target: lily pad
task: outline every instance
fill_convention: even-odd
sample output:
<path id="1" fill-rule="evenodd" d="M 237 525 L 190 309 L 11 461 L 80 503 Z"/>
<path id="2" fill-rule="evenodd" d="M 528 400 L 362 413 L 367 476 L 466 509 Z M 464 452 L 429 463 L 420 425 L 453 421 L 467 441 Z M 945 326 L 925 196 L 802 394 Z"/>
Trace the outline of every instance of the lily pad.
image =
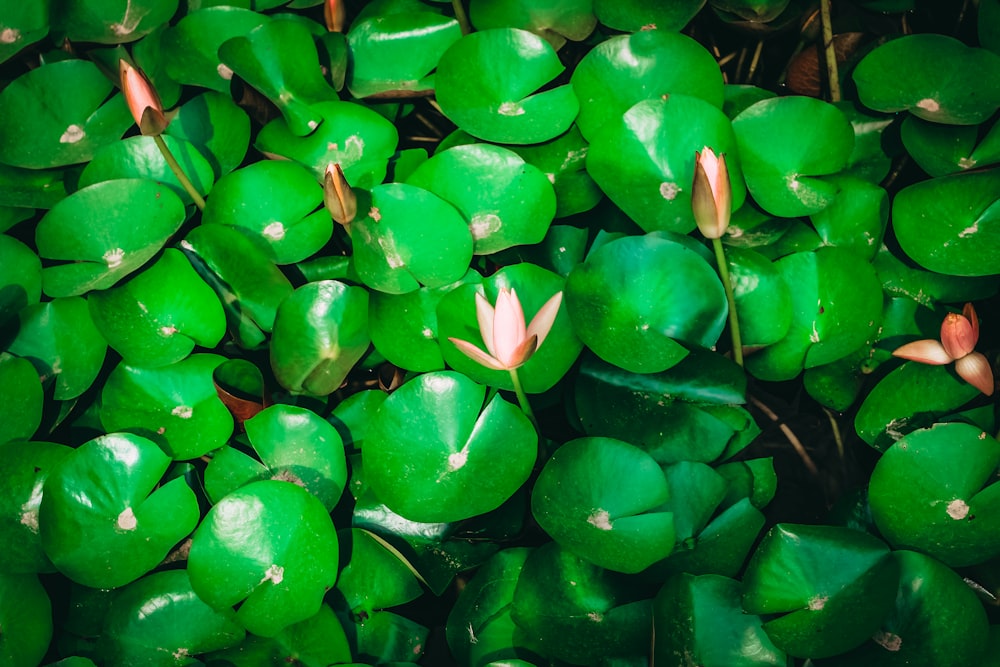
<path id="1" fill-rule="evenodd" d="M 504 148 L 487 144 L 472 144 L 441 151 L 422 164 L 408 177 L 407 182 L 430 191 L 456 207 L 466 220 L 473 238 L 475 254 L 490 254 L 517 245 L 535 244 L 543 239 L 556 211 L 556 199 L 553 187 L 546 175 L 513 152 Z"/>
<path id="2" fill-rule="evenodd" d="M 594 11 L 602 24 L 616 30 L 631 32 L 658 29 L 665 31 L 679 31 L 686 26 L 705 4 L 705 0 L 676 0 L 666 3 L 655 0 L 594 0 Z"/>
<path id="3" fill-rule="evenodd" d="M 218 55 L 218 49 L 223 43 L 232 38 L 246 35 L 269 20 L 267 16 L 244 8 L 232 6 L 207 6 L 187 14 L 175 25 L 170 28 L 163 34 L 161 44 L 167 73 L 179 83 L 201 86 L 222 93 L 229 94 L 233 71 L 222 62 Z"/>
<path id="4" fill-rule="evenodd" d="M 745 347 L 770 345 L 780 340 L 788 333 L 792 319 L 792 298 L 788 288 L 774 264 L 763 255 L 751 248 L 728 247 L 725 252 L 735 297 L 741 332 L 742 343 Z"/>
<path id="5" fill-rule="evenodd" d="M 178 0 L 64 0 L 58 3 L 58 11 L 53 12 L 52 34 L 60 39 L 65 38 L 75 42 L 95 42 L 105 44 L 121 44 L 135 41 L 169 21 L 177 11 Z"/>
<path id="6" fill-rule="evenodd" d="M 995 473 L 1000 463 L 1000 443 L 979 428 L 963 423 L 941 424 L 906 435 L 884 453 L 872 473 L 869 494 L 872 516 L 881 533 L 896 547 L 922 551 L 953 567 L 967 566 L 983 562 L 1000 554 L 1000 520 L 996 511 L 1000 504 L 1000 486 L 995 481 Z"/>
<path id="7" fill-rule="evenodd" d="M 402 386 L 381 405 L 369 428 L 363 451 L 367 480 L 380 499 L 394 511 L 411 520 L 425 522 L 444 522 L 461 520 L 496 509 L 527 480 L 537 454 L 537 437 L 531 424 L 518 408 L 497 396 L 484 404 L 486 388 L 456 372 L 440 371 L 421 375 Z"/>
<path id="8" fill-rule="evenodd" d="M 213 506 L 193 536 L 188 563 L 191 585 L 198 597 L 218 611 L 239 604 L 235 619 L 250 632 L 265 637 L 274 636 L 289 625 L 308 619 L 319 611 L 326 591 L 334 585 L 337 576 L 338 544 L 335 529 L 327 511 L 316 497 L 297 485 L 282 481 L 267 480 L 253 483 L 236 490 Z"/>
<path id="9" fill-rule="evenodd" d="M 797 217 L 816 213 L 832 203 L 839 191 L 837 185 L 822 177 L 836 173 L 846 166 L 854 145 L 854 129 L 841 111 L 835 106 L 814 98 L 792 96 L 762 100 L 742 111 L 733 121 L 733 130 L 736 136 L 747 186 L 755 201 L 767 212 L 779 217 Z"/>
<path id="10" fill-rule="evenodd" d="M 635 573 L 666 557 L 673 548 L 675 532 L 674 513 L 655 510 L 669 498 L 667 482 L 659 466 L 653 458 L 637 447 L 613 438 L 580 438 L 564 444 L 549 458 L 539 476 L 532 492 L 532 513 L 539 525 L 564 548 L 600 567 L 619 572 Z"/>
<path id="11" fill-rule="evenodd" d="M 38 303 L 41 297 L 42 277 L 42 265 L 37 255 L 22 242 L 8 235 L 0 234 L 0 329 L 16 318 L 21 308 Z"/>
<path id="12" fill-rule="evenodd" d="M 54 206 L 37 225 L 35 237 L 40 257 L 65 261 L 43 269 L 43 288 L 48 295 L 55 297 L 81 295 L 91 290 L 108 288 L 147 262 L 180 227 L 185 218 L 184 204 L 171 188 L 149 180 L 128 178 L 105 181 L 80 189 Z"/>
<path id="13" fill-rule="evenodd" d="M 535 92 L 561 73 L 564 68 L 551 45 L 533 33 L 511 28 L 484 30 L 467 35 L 453 45 L 441 56 L 436 76 L 436 98 L 446 116 L 469 134 L 490 142 L 518 144 L 532 144 L 552 139 L 569 128 L 578 113 L 579 105 L 571 86 L 563 85 L 540 92 Z"/>
<path id="14" fill-rule="evenodd" d="M 742 205 L 746 194 L 742 176 L 740 156 L 729 120 L 718 107 L 700 98 L 671 93 L 666 99 L 659 98 L 642 101 L 631 107 L 622 115 L 609 118 L 592 137 L 587 156 L 587 170 L 608 197 L 645 231 L 666 230 L 684 234 L 696 227 L 692 211 L 691 190 L 695 168 L 695 153 L 707 147 L 726 155 L 732 194 L 732 205 L 736 210 Z"/>
<path id="15" fill-rule="evenodd" d="M 567 40 L 582 41 L 592 33 L 598 21 L 593 12 L 592 0 L 547 0 L 540 2 L 536 0 L 471 0 L 469 8 L 469 17 L 477 30 L 511 27 L 530 31 L 545 39 L 558 51 Z"/>
<path id="16" fill-rule="evenodd" d="M 903 144 L 910 156 L 923 170 L 933 177 L 937 177 L 964 171 L 977 166 L 977 162 L 971 158 L 978 136 L 977 126 L 957 125 L 947 125 L 922 120 L 916 116 L 911 115 L 905 118 L 900 128 L 900 133 Z"/>
<path id="17" fill-rule="evenodd" d="M 129 431 L 141 433 L 156 442 L 175 459 L 184 460 L 197 458 L 223 445 L 233 432 L 233 418 L 218 396 L 212 377 L 213 370 L 225 360 L 214 354 L 196 354 L 174 364 L 158 368 L 143 368 L 121 363 L 112 372 L 104 386 L 100 416 L 101 422 L 108 431 Z"/>
<path id="18" fill-rule="evenodd" d="M 571 80 L 575 92 L 580 101 L 580 111 L 577 122 L 583 135 L 592 141 L 603 126 L 609 122 L 616 121 L 638 102 L 680 94 L 701 99 L 718 108 L 723 104 L 723 79 L 717 62 L 703 46 L 688 36 L 665 29 L 639 31 L 628 35 L 617 35 L 600 43 L 584 56 L 574 71 Z"/>
<path id="19" fill-rule="evenodd" d="M 9 30 L 8 37 L 0 47 L 0 63 L 5 62 L 25 47 L 36 42 L 45 37 L 49 30 L 50 6 L 51 0 L 43 0 L 36 3 L 23 3 L 5 7 L 4 12 L 4 22 L 5 30 Z"/>
<path id="20" fill-rule="evenodd" d="M 997 259 L 1000 247 L 1000 168 L 942 177 L 919 182 L 900 191 L 893 201 L 893 227 L 902 250 L 923 268 L 940 273 L 959 276 L 985 276 L 1000 273 L 1000 263 Z"/>
<path id="21" fill-rule="evenodd" d="M 388 548 L 385 542 L 364 530 L 354 528 L 339 532 L 342 557 L 345 561 L 338 578 L 337 587 L 353 616 L 363 622 L 379 610 L 404 604 L 421 596 L 422 589 L 410 567 L 394 549 Z"/>
<path id="22" fill-rule="evenodd" d="M 122 97 L 116 94 L 108 100 L 114 86 L 91 61 L 71 59 L 52 63 L 30 70 L 6 86 L 0 93 L 0 116 L 6 120 L 0 125 L 0 162 L 30 169 L 43 169 L 85 162 L 91 159 L 98 148 L 117 141 L 134 122 Z"/>
<path id="23" fill-rule="evenodd" d="M 926 33 L 905 36 L 885 43 L 871 52 L 854 68 L 853 75 L 861 102 L 870 108 L 885 112 L 907 111 L 922 119 L 940 123 L 959 125 L 974 125 L 989 119 L 1000 105 L 1000 56 L 983 48 L 968 47 L 956 38 L 941 34 Z"/>
<path id="24" fill-rule="evenodd" d="M 869 260 L 873 259 L 881 244 L 889 215 L 889 197 L 884 189 L 859 178 L 845 175 L 832 177 L 828 180 L 840 188 L 840 193 L 829 206 L 811 216 L 811 221 L 825 245 L 852 248 L 860 255 Z"/>
<path id="25" fill-rule="evenodd" d="M 0 442 L 11 440 L 26 440 L 31 438 L 41 424 L 45 400 L 43 388 L 38 372 L 31 361 L 2 352 L 0 356 L 0 435 Z"/>
<path id="26" fill-rule="evenodd" d="M 726 321 L 727 309 L 724 290 L 714 270 L 702 256 L 679 243 L 660 236 L 647 234 L 643 236 L 624 237 L 601 246 L 571 273 L 566 283 L 566 306 L 578 336 L 603 360 L 638 374 L 660 372 L 675 365 L 689 353 L 684 344 L 711 347 L 717 342 Z"/>
<path id="27" fill-rule="evenodd" d="M 135 580 L 159 564 L 175 544 L 190 533 L 198 523 L 199 511 L 195 494 L 182 477 L 161 484 L 161 480 L 172 460 L 152 441 L 133 434 L 113 433 L 89 441 L 77 448 L 50 472 L 45 482 L 39 513 L 40 537 L 45 552 L 59 570 L 73 581 L 95 588 L 115 588 Z"/>
<path id="28" fill-rule="evenodd" d="M 88 299 L 91 316 L 101 334 L 126 362 L 137 366 L 152 367 L 167 365 L 187 357 L 197 345 L 208 348 L 216 347 L 225 333 L 225 314 L 214 291 L 200 279 L 180 251 L 168 247 L 155 263 L 120 286 L 92 293 Z"/>
<path id="29" fill-rule="evenodd" d="M 242 162 L 246 154 L 250 137 L 250 121 L 248 116 L 233 100 L 231 96 L 214 91 L 207 91 L 186 102 L 177 109 L 174 119 L 165 131 L 166 135 L 186 140 L 198 147 L 211 165 L 217 178 L 232 171 Z"/>
<path id="30" fill-rule="evenodd" d="M 3 636 L 0 640 L 0 660 L 12 665 L 37 665 L 44 659 L 53 635 L 52 604 L 46 591 L 35 574 L 16 574 L 1 572 L 0 577 L 0 623 L 4 628 Z"/>

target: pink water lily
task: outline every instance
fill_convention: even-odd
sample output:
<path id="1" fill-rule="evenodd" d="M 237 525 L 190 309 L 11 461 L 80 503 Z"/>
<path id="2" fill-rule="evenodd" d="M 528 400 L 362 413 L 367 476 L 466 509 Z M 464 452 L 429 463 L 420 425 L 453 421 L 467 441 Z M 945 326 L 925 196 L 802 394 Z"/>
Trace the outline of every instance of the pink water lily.
<path id="1" fill-rule="evenodd" d="M 696 161 L 694 179 L 692 187 L 692 208 L 697 225 L 703 236 L 708 239 L 722 238 L 730 223 L 732 201 L 731 184 L 724 154 L 716 155 L 711 148 L 705 146 L 702 152 L 695 152 Z"/>
<path id="2" fill-rule="evenodd" d="M 169 123 L 165 116 L 161 101 L 150 81 L 143 72 L 122 59 L 119 63 L 119 70 L 122 90 L 129 109 L 142 134 L 150 136 L 161 134 Z"/>
<path id="3" fill-rule="evenodd" d="M 524 312 L 514 289 L 500 288 L 495 309 L 481 293 L 476 295 L 477 318 L 481 334 L 487 353 L 470 342 L 454 338 L 448 338 L 464 354 L 485 367 L 496 370 L 514 370 L 526 363 L 544 341 L 552 327 L 561 304 L 562 292 L 558 292 L 545 303 L 526 327 Z"/>
<path id="4" fill-rule="evenodd" d="M 894 356 L 931 365 L 944 365 L 954 362 L 956 372 L 967 382 L 988 396 L 993 394 L 995 385 L 992 367 L 984 355 L 974 350 L 979 338 L 979 323 L 972 303 L 966 303 L 961 314 L 951 313 L 945 316 L 941 326 L 940 341 L 931 339 L 918 340 L 904 345 L 893 352 Z"/>

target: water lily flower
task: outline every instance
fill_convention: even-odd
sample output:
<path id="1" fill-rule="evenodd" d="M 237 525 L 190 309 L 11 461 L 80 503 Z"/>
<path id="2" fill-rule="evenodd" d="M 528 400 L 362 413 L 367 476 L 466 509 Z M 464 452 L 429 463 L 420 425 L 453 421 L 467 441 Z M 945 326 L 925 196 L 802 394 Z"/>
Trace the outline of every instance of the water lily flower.
<path id="1" fill-rule="evenodd" d="M 343 32 L 346 21 L 346 9 L 344 4 L 344 0 L 325 0 L 324 5 L 324 18 L 328 32 L 335 32 L 339 33 Z"/>
<path id="2" fill-rule="evenodd" d="M 324 193 L 324 202 L 333 220 L 342 225 L 349 225 L 355 218 L 357 211 L 357 201 L 356 196 L 346 179 L 339 163 L 330 163 L 326 168 L 323 187 Z"/>
<path id="3" fill-rule="evenodd" d="M 995 389 L 993 370 L 989 362 L 983 354 L 973 350 L 979 339 L 979 323 L 972 303 L 966 303 L 961 314 L 951 313 L 945 316 L 941 326 L 940 341 L 931 339 L 919 340 L 904 345 L 893 352 L 894 356 L 931 365 L 944 365 L 954 362 L 956 371 L 964 380 L 988 396 L 992 395 Z"/>
<path id="4" fill-rule="evenodd" d="M 544 341 L 552 327 L 561 304 L 562 292 L 558 292 L 545 303 L 526 327 L 524 312 L 514 289 L 500 288 L 495 309 L 481 293 L 476 295 L 477 317 L 482 338 L 488 352 L 482 350 L 470 342 L 454 338 L 448 338 L 460 351 L 473 360 L 490 369 L 512 371 L 527 362 Z"/>
<path id="5" fill-rule="evenodd" d="M 142 71 L 120 58 L 119 69 L 122 90 L 130 111 L 142 135 L 153 136 L 161 134 L 166 128 L 169 123 L 165 116 L 161 101 L 152 84 Z"/>
<path id="6" fill-rule="evenodd" d="M 697 225 L 703 236 L 708 239 L 722 238 L 730 223 L 732 194 L 728 171 L 724 154 L 716 155 L 710 147 L 704 147 L 702 152 L 695 152 L 696 161 L 694 179 L 692 189 L 692 208 Z"/>

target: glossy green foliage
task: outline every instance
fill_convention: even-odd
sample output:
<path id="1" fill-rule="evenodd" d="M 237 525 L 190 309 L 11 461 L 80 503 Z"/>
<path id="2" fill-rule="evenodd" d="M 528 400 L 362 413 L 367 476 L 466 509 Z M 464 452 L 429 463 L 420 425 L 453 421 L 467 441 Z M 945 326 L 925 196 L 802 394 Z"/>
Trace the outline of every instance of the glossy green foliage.
<path id="1" fill-rule="evenodd" d="M 50 0 L 44 0 L 36 3 L 27 3 L 9 6 L 5 10 L 4 23 L 11 32 L 9 38 L 0 47 L 0 63 L 5 61 L 27 46 L 43 38 L 49 30 L 50 6 Z"/>
<path id="2" fill-rule="evenodd" d="M 164 134 L 186 140 L 196 146 L 211 165 L 216 178 L 228 173 L 237 167 L 245 158 L 250 138 L 250 118 L 229 96 L 213 91 L 207 91 L 188 101 L 176 109 L 176 115 Z"/>
<path id="3" fill-rule="evenodd" d="M 40 664 L 46 653 L 53 635 L 52 605 L 47 593 L 35 574 L 14 574 L 3 572 L 0 576 L 0 622 L 4 629 L 0 642 L 0 660 L 9 665 L 29 665 Z"/>
<path id="4" fill-rule="evenodd" d="M 766 346 L 777 342 L 786 336 L 792 323 L 793 303 L 790 290 L 772 261 L 752 248 L 727 247 L 726 254 L 741 330 L 743 346 Z"/>
<path id="5" fill-rule="evenodd" d="M 161 43 L 166 70 L 170 77 L 182 84 L 193 84 L 228 94 L 233 71 L 223 64 L 218 54 L 219 47 L 229 39 L 249 34 L 252 30 L 267 22 L 267 16 L 236 6 L 208 6 L 185 15 L 179 22 L 167 29 L 162 38 Z"/>
<path id="6" fill-rule="evenodd" d="M 343 562 L 336 589 L 342 596 L 351 613 L 363 623 L 376 611 L 404 604 L 419 597 L 422 590 L 408 563 L 399 557 L 399 553 L 371 533 L 357 528 L 339 532 L 339 537 Z"/>
<path id="7" fill-rule="evenodd" d="M 0 355 L 0 434 L 0 440 L 30 439 L 41 424 L 44 405 L 43 386 L 38 372 L 28 359 L 12 356 L 6 352 Z"/>
<path id="8" fill-rule="evenodd" d="M 469 5 L 470 20 L 477 30 L 511 27 L 531 31 L 545 39 L 557 50 L 565 44 L 567 40 L 578 41 L 586 39 L 595 28 L 597 21 L 592 8 L 592 2 L 585 0 L 489 0 L 472 0 Z"/>
<path id="9" fill-rule="evenodd" d="M 594 0 L 594 11 L 602 24 L 616 30 L 634 32 L 643 30 L 660 29 L 667 31 L 677 31 L 686 25 L 705 4 L 705 0 L 677 0 L 673 2 L 665 3 L 654 0 Z"/>
<path id="10" fill-rule="evenodd" d="M 68 0 L 59 4 L 59 11 L 53 14 L 53 33 L 75 42 L 97 42 L 107 44 L 120 44 L 135 41 L 168 21 L 177 10 L 179 0 L 98 0 L 94 3 L 87 0 Z M 107 20 L 113 17 L 118 20 Z"/>

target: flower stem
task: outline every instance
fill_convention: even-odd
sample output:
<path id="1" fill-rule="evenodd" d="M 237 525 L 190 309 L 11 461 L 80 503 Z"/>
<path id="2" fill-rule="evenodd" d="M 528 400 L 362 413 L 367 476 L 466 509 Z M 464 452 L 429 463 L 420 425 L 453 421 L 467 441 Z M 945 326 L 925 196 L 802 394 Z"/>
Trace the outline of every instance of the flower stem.
<path id="1" fill-rule="evenodd" d="M 154 140 L 156 144 L 168 165 L 184 189 L 191 197 L 199 210 L 204 210 L 205 206 L 205 202 L 186 175 L 168 147 L 161 135 L 154 135 Z"/>
<path id="2" fill-rule="evenodd" d="M 472 29 L 469 20 L 462 4 L 462 0 L 452 0 L 452 5 L 455 15 L 455 17 L 459 24 L 462 35 L 467 35 L 471 33 Z"/>
<path id="3" fill-rule="evenodd" d="M 837 102 L 841 100 L 841 94 L 831 15 L 830 0 L 821 0 L 820 5 L 823 43 L 830 97 L 830 102 Z"/>
<path id="4" fill-rule="evenodd" d="M 511 377 L 515 393 L 522 411 L 528 418 L 537 431 L 538 427 L 537 422 L 520 381 L 517 369 L 510 369 L 509 373 Z"/>
<path id="5" fill-rule="evenodd" d="M 734 360 L 738 365 L 743 366 L 743 356 L 741 336 L 734 294 L 723 246 L 720 238 L 713 238 L 712 241 L 716 259 L 728 302 L 729 324 Z"/>

